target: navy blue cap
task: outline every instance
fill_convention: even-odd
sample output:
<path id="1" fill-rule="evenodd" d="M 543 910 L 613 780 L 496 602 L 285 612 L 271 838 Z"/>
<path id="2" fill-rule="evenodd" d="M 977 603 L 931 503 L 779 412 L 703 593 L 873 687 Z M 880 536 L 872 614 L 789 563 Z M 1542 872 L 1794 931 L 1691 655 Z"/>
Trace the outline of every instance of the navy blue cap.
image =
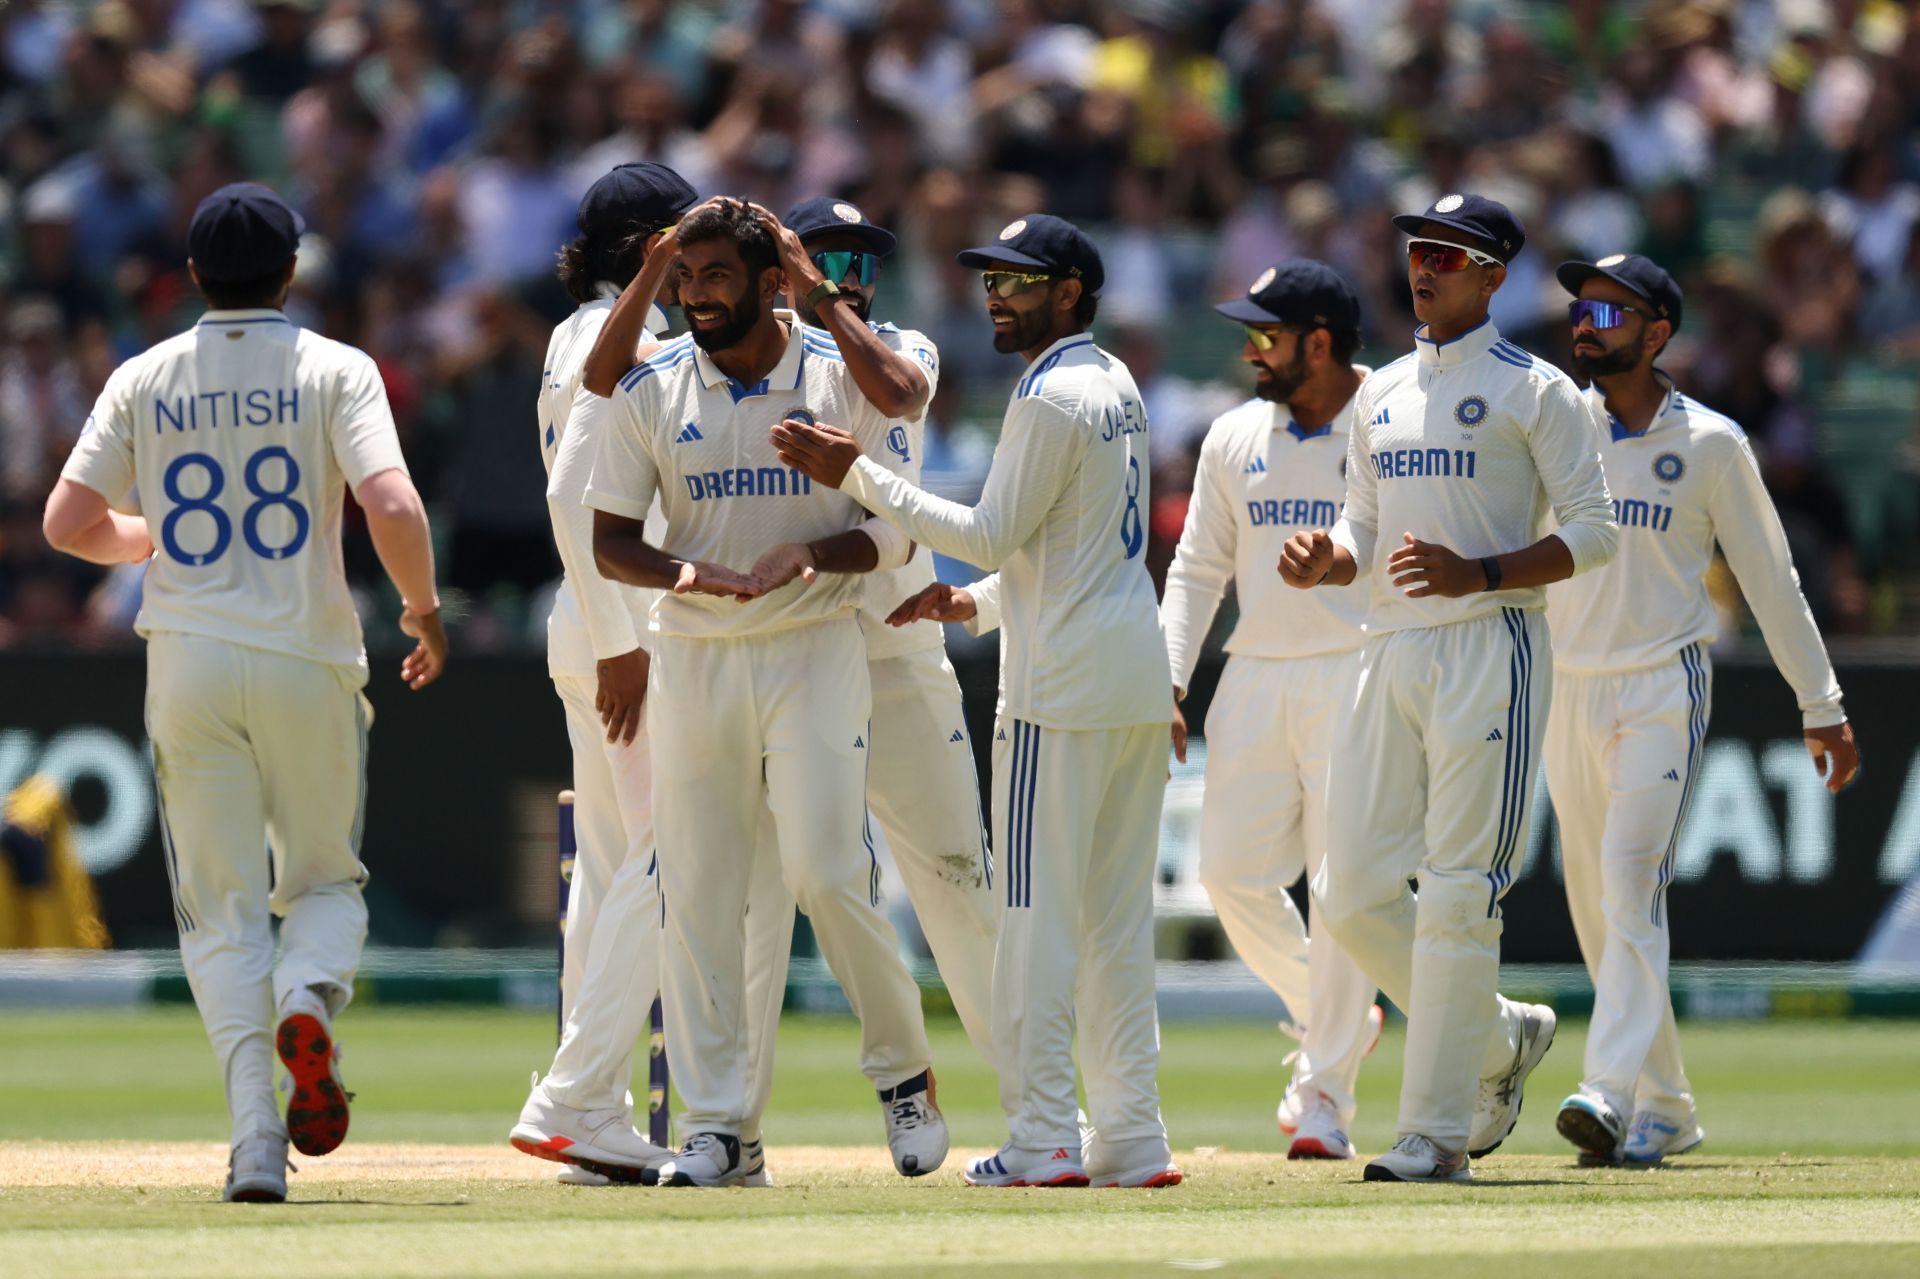
<path id="1" fill-rule="evenodd" d="M 783 219 L 784 224 L 796 233 L 804 245 L 808 238 L 836 232 L 852 235 L 870 247 L 872 251 L 882 257 L 890 256 L 894 252 L 897 242 L 893 233 L 871 222 L 855 204 L 832 197 L 819 197 L 804 202 L 791 209 Z"/>
<path id="2" fill-rule="evenodd" d="M 297 250 L 305 221 L 272 190 L 257 183 L 234 183 L 218 189 L 200 202 L 191 220 L 187 238 L 189 255 L 201 278 L 218 283 L 256 280 L 282 269 Z"/>
<path id="3" fill-rule="evenodd" d="M 1519 219 L 1503 204 L 1479 195 L 1467 194 L 1448 194 L 1440 198 L 1423 214 L 1398 215 L 1392 219 L 1394 226 L 1411 236 L 1418 236 L 1426 224 L 1437 224 L 1463 233 L 1487 245 L 1487 252 L 1504 263 L 1509 262 L 1521 252 L 1526 240 L 1525 230 Z"/>
<path id="4" fill-rule="evenodd" d="M 1001 265 L 1025 267 L 1066 278 L 1079 279 L 1088 292 L 1097 295 L 1104 282 L 1104 269 L 1099 250 L 1085 233 L 1065 220 L 1042 212 L 1023 216 L 1003 228 L 993 244 L 965 250 L 956 256 L 961 265 L 985 269 Z"/>
<path id="5" fill-rule="evenodd" d="M 1666 270 L 1645 256 L 1615 254 L 1591 264 L 1579 261 L 1564 262 L 1557 268 L 1556 276 L 1563 288 L 1577 297 L 1583 285 L 1593 278 L 1604 277 L 1612 280 L 1648 301 L 1656 318 L 1668 320 L 1676 332 L 1680 327 L 1683 308 L 1682 292 Z"/>
<path id="6" fill-rule="evenodd" d="M 1250 324 L 1297 324 L 1347 331 L 1358 329 L 1361 315 L 1357 297 L 1344 279 L 1328 265 L 1311 259 L 1299 259 L 1270 266 L 1255 279 L 1244 297 L 1216 305 L 1214 309 L 1227 318 Z"/>
<path id="7" fill-rule="evenodd" d="M 575 220 L 582 233 L 599 240 L 623 240 L 637 233 L 650 233 L 673 223 L 699 200 L 696 192 L 678 173 L 663 165 L 646 161 L 619 165 L 591 185 L 578 207 Z"/>

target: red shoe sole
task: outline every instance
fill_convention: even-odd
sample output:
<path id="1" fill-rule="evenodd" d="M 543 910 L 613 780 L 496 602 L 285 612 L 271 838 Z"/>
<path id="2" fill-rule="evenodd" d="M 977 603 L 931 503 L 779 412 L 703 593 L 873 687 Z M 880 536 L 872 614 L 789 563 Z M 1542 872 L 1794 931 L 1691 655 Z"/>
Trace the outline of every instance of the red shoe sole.
<path id="1" fill-rule="evenodd" d="M 280 1021 L 276 1038 L 278 1055 L 292 1076 L 293 1087 L 285 1119 L 292 1145 L 303 1155 L 318 1156 L 330 1153 L 342 1143 L 348 1131 L 350 1116 L 347 1096 L 332 1073 L 333 1046 L 327 1029 L 316 1016 L 297 1012 Z"/>
<path id="2" fill-rule="evenodd" d="M 1102 1183 L 1100 1188 L 1122 1188 L 1155 1189 L 1176 1186 L 1182 1183 L 1184 1175 L 1178 1168 L 1171 1168 L 1155 1174 L 1148 1179 L 1133 1186 L 1122 1187 L 1118 1182 Z"/>
<path id="3" fill-rule="evenodd" d="M 522 1137 L 510 1137 L 510 1144 L 516 1149 L 527 1155 L 553 1162 L 572 1165 L 574 1161 L 566 1157 L 562 1152 L 574 1144 L 569 1138 L 557 1136 L 548 1138 L 545 1142 L 534 1142 Z"/>
<path id="4" fill-rule="evenodd" d="M 1084 1188 L 1090 1185 L 1089 1178 L 1084 1174 L 1064 1174 L 1051 1180 L 1037 1181 L 1022 1181 L 1013 1183 L 1015 1187 L 1036 1188 Z"/>
<path id="5" fill-rule="evenodd" d="M 1297 1138 L 1292 1144 L 1288 1152 L 1288 1160 L 1315 1159 L 1330 1160 L 1344 1158 L 1327 1150 L 1318 1138 Z"/>

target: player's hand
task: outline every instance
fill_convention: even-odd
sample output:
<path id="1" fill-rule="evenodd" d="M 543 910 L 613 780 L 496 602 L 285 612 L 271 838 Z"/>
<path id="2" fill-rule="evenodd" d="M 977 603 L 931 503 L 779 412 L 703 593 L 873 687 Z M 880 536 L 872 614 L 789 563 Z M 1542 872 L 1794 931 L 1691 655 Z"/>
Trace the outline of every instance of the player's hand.
<path id="1" fill-rule="evenodd" d="M 430 612 L 416 612 L 410 608 L 404 608 L 399 623 L 402 632 L 418 641 L 414 650 L 403 659 L 401 670 L 402 679 L 416 691 L 437 680 L 443 672 L 448 652 L 448 641 L 442 622 L 442 612 L 437 608 Z"/>
<path id="2" fill-rule="evenodd" d="M 1803 736 L 1817 772 L 1823 778 L 1830 793 L 1836 794 L 1853 780 L 1859 771 L 1861 760 L 1849 723 L 1843 722 L 1835 726 L 1804 729 Z"/>
<path id="3" fill-rule="evenodd" d="M 697 561 L 685 561 L 678 579 L 672 589 L 676 595 L 703 594 L 735 598 L 743 602 L 760 596 L 764 592 L 759 582 L 751 576 L 738 573 L 723 566 Z"/>
<path id="4" fill-rule="evenodd" d="M 1173 751 L 1176 759 L 1183 764 L 1186 762 L 1189 737 L 1188 726 L 1178 700 L 1178 690 L 1175 690 L 1175 699 L 1173 706 L 1171 724 L 1171 738 Z"/>
<path id="5" fill-rule="evenodd" d="M 859 444 L 850 433 L 841 428 L 823 423 L 811 423 L 789 418 L 773 427 L 770 438 L 782 463 L 802 472 L 833 489 L 838 489 L 861 452 Z"/>
<path id="6" fill-rule="evenodd" d="M 977 603 L 967 590 L 936 582 L 907 598 L 887 616 L 886 623 L 899 628 L 921 620 L 933 620 L 945 623 L 957 623 L 971 620 L 977 613 Z"/>
<path id="7" fill-rule="evenodd" d="M 773 237 L 780 268 L 787 277 L 789 300 L 803 299 L 824 277 L 812 261 L 796 232 L 784 225 L 772 211 L 755 203 L 748 205 Z"/>
<path id="8" fill-rule="evenodd" d="M 763 593 L 770 593 L 799 577 L 805 585 L 812 585 L 817 575 L 814 554 L 810 546 L 800 543 L 779 544 L 765 552 L 756 562 L 749 576 L 761 584 Z"/>
<path id="9" fill-rule="evenodd" d="M 1469 560 L 1441 545 L 1424 542 L 1405 532 L 1403 545 L 1388 556 L 1387 571 L 1409 599 L 1436 596 L 1456 598 L 1485 590 L 1488 576 L 1477 560 Z"/>
<path id="10" fill-rule="evenodd" d="M 1283 546 L 1278 569 L 1285 583 L 1299 589 L 1311 589 L 1323 581 L 1333 566 L 1335 558 L 1335 546 L 1325 529 L 1316 529 L 1294 533 Z"/>
<path id="11" fill-rule="evenodd" d="M 640 726 L 647 687 L 650 656 L 644 648 L 637 647 L 631 651 L 598 662 L 595 708 L 607 730 L 607 742 L 617 744 L 632 744 Z"/>

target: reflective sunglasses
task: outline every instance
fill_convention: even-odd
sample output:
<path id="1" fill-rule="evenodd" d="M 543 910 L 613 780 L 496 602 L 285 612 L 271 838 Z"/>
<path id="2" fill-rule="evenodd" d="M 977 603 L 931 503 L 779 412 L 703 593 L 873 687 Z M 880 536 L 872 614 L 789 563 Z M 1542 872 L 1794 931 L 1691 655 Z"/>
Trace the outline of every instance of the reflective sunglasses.
<path id="1" fill-rule="evenodd" d="M 1579 299 L 1568 304 L 1569 323 L 1576 328 L 1586 319 L 1597 330 L 1614 329 L 1624 324 L 1626 315 L 1635 314 L 1647 319 L 1649 313 L 1637 307 L 1611 302 L 1588 299 Z"/>
<path id="2" fill-rule="evenodd" d="M 1485 267 L 1502 265 L 1498 259 L 1476 249 L 1454 243 L 1429 239 L 1413 239 L 1408 242 L 1409 261 L 1414 269 L 1430 269 L 1438 273 L 1449 273 L 1464 270 L 1469 263 Z"/>
<path id="3" fill-rule="evenodd" d="M 1037 273 L 993 270 L 982 272 L 982 280 L 988 293 L 1003 299 L 1008 299 L 1026 292 L 1039 285 L 1051 282 L 1055 277 L 1045 273 Z"/>
<path id="4" fill-rule="evenodd" d="M 877 254 L 861 251 L 827 251 L 812 254 L 811 259 L 827 279 L 837 284 L 845 280 L 849 274 L 857 273 L 857 283 L 863 287 L 869 287 L 874 284 L 879 272 L 881 259 Z"/>
<path id="5" fill-rule="evenodd" d="M 1252 344 L 1256 351 L 1264 353 L 1272 349 L 1278 343 L 1275 334 L 1257 326 L 1243 323 L 1242 327 L 1245 331 L 1248 341 Z"/>

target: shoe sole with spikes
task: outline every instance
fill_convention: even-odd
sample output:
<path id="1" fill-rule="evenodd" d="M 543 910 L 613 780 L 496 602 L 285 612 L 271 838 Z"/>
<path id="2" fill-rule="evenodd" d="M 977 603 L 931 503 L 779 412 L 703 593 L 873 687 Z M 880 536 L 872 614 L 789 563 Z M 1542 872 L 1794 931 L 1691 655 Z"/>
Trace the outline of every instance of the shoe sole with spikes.
<path id="1" fill-rule="evenodd" d="M 280 1021 L 276 1037 L 277 1053 L 291 1076 L 292 1088 L 285 1119 L 291 1144 L 302 1154 L 317 1156 L 328 1154 L 341 1144 L 349 1129 L 351 1095 L 343 1088 L 335 1071 L 334 1046 L 328 1026 L 310 1013 L 296 1012 Z"/>

